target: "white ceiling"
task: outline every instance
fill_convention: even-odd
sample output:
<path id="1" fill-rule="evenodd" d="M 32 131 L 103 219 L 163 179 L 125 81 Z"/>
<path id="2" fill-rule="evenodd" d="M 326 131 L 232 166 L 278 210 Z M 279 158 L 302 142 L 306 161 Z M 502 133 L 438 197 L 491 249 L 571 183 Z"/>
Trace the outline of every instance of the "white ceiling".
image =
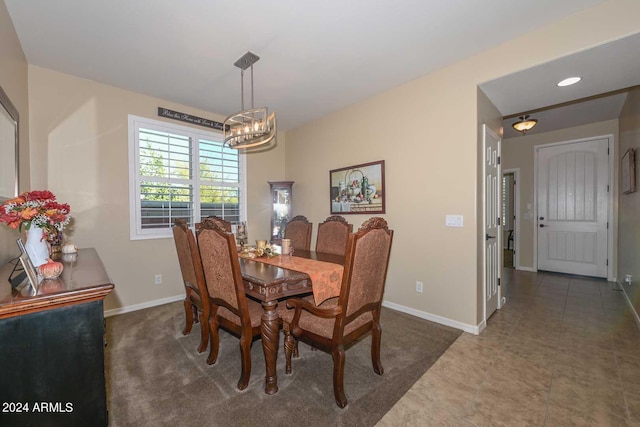
<path id="1" fill-rule="evenodd" d="M 480 87 L 504 116 L 508 116 L 532 112 L 531 117 L 539 120 L 538 125 L 528 133 L 542 132 L 606 120 L 618 118 L 626 97 L 626 93 L 616 93 L 605 97 L 600 95 L 640 85 L 640 33 L 625 38 L 558 59 L 551 62 L 516 73 L 482 84 Z M 510 127 L 518 118 L 505 119 L 504 138 L 521 135 Z M 582 80 L 574 85 L 560 88 L 555 85 L 563 79 L 572 76 L 581 76 Z M 567 103 L 571 104 L 552 108 L 547 107 Z"/>
<path id="2" fill-rule="evenodd" d="M 267 106 L 277 111 L 279 128 L 287 130 L 394 87 L 604 1 L 600 0 L 537 0 L 534 8 L 529 0 L 458 0 L 436 1 L 414 0 L 325 0 L 317 2 L 294 0 L 107 0 L 5 0 L 28 63 L 225 115 L 240 109 L 240 71 L 232 64 L 248 50 L 262 57 L 254 67 L 256 106 Z M 521 102 L 508 109 L 527 110 Z"/>

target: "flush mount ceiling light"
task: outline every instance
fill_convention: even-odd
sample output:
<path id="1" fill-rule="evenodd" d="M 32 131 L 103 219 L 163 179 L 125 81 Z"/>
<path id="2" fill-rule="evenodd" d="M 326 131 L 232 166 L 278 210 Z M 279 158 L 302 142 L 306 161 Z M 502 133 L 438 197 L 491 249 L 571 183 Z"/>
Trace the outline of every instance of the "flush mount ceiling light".
<path id="1" fill-rule="evenodd" d="M 251 52 L 247 52 L 233 64 L 241 70 L 241 111 L 231 115 L 224 120 L 223 131 L 223 138 L 225 144 L 232 148 L 240 149 L 253 147 L 268 143 L 276 136 L 276 117 L 275 112 L 269 113 L 267 107 L 254 108 L 253 71 L 253 64 L 261 58 Z M 247 68 L 251 68 L 251 109 L 244 110 L 244 72 Z"/>
<path id="2" fill-rule="evenodd" d="M 537 124 L 538 120 L 536 119 L 530 119 L 528 115 L 522 115 L 518 117 L 518 121 L 512 124 L 512 127 L 517 131 L 522 132 L 523 135 Z"/>
<path id="3" fill-rule="evenodd" d="M 578 76 L 574 76 L 576 77 L 570 77 L 563 80 L 557 83 L 558 88 L 559 87 L 564 87 L 572 85 L 577 83 L 582 80 L 582 78 Z"/>

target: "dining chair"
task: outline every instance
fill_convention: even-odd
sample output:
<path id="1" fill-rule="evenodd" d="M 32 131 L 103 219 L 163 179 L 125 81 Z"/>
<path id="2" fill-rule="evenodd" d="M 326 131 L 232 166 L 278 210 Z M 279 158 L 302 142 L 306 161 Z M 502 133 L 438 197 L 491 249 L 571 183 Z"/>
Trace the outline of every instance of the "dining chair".
<path id="1" fill-rule="evenodd" d="M 340 216 L 330 216 L 323 222 L 318 225 L 316 244 L 315 252 L 320 252 L 341 255 L 344 257 L 349 234 L 353 231 L 353 225 L 348 223 L 344 217 Z"/>
<path id="2" fill-rule="evenodd" d="M 197 281 L 206 284 L 210 306 L 210 313 L 208 326 L 210 337 L 210 352 L 207 360 L 207 364 L 215 364 L 217 360 L 219 347 L 219 326 L 239 337 L 239 344 L 241 355 L 241 376 L 237 386 L 239 390 L 245 389 L 249 381 L 251 370 L 251 347 L 253 339 L 260 335 L 261 317 L 263 312 L 261 304 L 246 297 L 237 254 L 234 235 L 221 228 L 213 221 L 203 221 L 200 228 L 196 233 L 197 245 L 190 248 L 193 255 Z"/>
<path id="3" fill-rule="evenodd" d="M 305 216 L 299 215 L 292 218 L 285 227 L 284 238 L 291 240 L 291 248 L 303 250 L 310 250 L 312 227 L 312 223 L 309 222 Z"/>
<path id="4" fill-rule="evenodd" d="M 217 224 L 221 228 L 227 232 L 232 232 L 232 226 L 231 222 L 229 222 L 221 218 L 214 215 L 211 215 L 204 218 L 201 223 L 196 223 L 195 226 L 196 231 L 201 228 L 201 226 L 202 222 L 207 221 L 212 221 Z"/>
<path id="5" fill-rule="evenodd" d="M 343 408 L 348 404 L 344 389 L 345 349 L 366 334 L 372 332 L 371 355 L 374 372 L 379 375 L 384 374 L 380 358 L 381 335 L 380 314 L 393 235 L 393 230 L 389 230 L 384 218 L 374 217 L 365 222 L 357 232 L 349 235 L 340 294 L 337 298 L 330 299 L 317 306 L 309 299 L 287 299 L 287 307 L 296 309 L 280 314 L 284 323 L 285 341 L 286 373 L 291 373 L 291 358 L 297 339 L 306 342 L 314 347 L 331 353 L 333 360 L 333 384 L 335 401 L 339 407 Z"/>
<path id="6" fill-rule="evenodd" d="M 208 319 L 210 311 L 210 307 L 206 288 L 203 283 L 199 283 L 197 279 L 191 250 L 189 244 L 189 239 L 195 242 L 193 234 L 185 219 L 176 219 L 173 229 L 173 234 L 185 291 L 184 305 L 186 324 L 182 335 L 188 335 L 191 331 L 193 323 L 200 323 L 201 327 L 201 338 L 199 346 L 197 350 L 201 353 L 206 349 L 209 340 Z"/>

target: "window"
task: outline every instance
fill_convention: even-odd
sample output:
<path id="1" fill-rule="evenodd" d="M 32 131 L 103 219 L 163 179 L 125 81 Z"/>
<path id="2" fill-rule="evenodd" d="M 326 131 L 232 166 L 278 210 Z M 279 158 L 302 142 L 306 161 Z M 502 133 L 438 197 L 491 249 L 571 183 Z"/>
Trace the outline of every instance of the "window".
<path id="1" fill-rule="evenodd" d="M 513 208 L 514 210 L 513 203 L 514 203 L 513 196 L 514 177 L 513 173 L 503 174 L 502 181 L 502 210 L 503 226 L 503 230 L 507 231 L 513 229 L 513 215 L 514 217 Z"/>
<path id="2" fill-rule="evenodd" d="M 130 238 L 137 239 L 172 237 L 171 228 L 176 218 L 186 218 L 192 226 L 206 216 L 215 215 L 235 224 L 244 220 L 246 201 L 245 157 L 236 150 L 222 145 L 222 134 L 129 115 L 130 220 Z"/>

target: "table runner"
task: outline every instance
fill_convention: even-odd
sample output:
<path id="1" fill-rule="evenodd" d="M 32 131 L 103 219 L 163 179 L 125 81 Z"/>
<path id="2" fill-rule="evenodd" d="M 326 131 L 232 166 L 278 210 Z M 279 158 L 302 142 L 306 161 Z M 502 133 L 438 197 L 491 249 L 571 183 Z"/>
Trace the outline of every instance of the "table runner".
<path id="1" fill-rule="evenodd" d="M 312 283 L 312 289 L 316 305 L 319 305 L 327 299 L 339 296 L 340 292 L 343 272 L 343 266 L 338 264 L 293 256 L 279 255 L 270 258 L 264 257 L 249 258 L 253 260 L 283 268 L 300 272 L 309 275 Z"/>

